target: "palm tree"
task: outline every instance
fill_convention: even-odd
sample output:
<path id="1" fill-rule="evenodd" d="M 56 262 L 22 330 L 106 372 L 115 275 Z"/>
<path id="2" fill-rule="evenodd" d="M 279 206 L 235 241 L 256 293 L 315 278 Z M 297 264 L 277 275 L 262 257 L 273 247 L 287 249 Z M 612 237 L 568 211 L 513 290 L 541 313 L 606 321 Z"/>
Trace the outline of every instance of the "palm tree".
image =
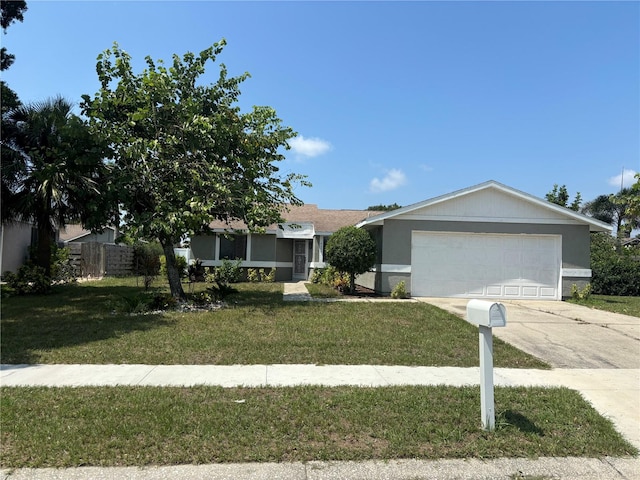
<path id="1" fill-rule="evenodd" d="M 73 104 L 60 96 L 46 101 L 17 107 L 3 115 L 2 162 L 2 223 L 19 220 L 33 222 L 37 230 L 37 245 L 35 263 L 45 269 L 46 275 L 50 274 L 51 247 L 56 229 L 65 226 L 68 221 L 87 220 L 100 193 L 98 188 L 100 178 L 104 173 L 103 150 L 90 134 L 83 120 L 72 113 Z"/>
<path id="2" fill-rule="evenodd" d="M 628 236 L 633 228 L 640 226 L 640 218 L 629 215 L 628 207 L 632 192 L 629 188 L 625 188 L 616 194 L 612 195 L 600 195 L 593 200 L 584 204 L 581 212 L 589 215 L 599 220 L 610 224 L 615 227 L 619 237 Z"/>

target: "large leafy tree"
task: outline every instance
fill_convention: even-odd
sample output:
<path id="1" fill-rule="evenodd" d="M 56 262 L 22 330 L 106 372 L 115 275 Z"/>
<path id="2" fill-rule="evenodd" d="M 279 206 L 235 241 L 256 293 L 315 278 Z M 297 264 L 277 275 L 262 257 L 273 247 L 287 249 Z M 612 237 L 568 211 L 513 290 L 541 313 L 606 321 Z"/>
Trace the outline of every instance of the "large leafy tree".
<path id="1" fill-rule="evenodd" d="M 9 26 L 16 21 L 23 22 L 23 13 L 27 10 L 26 1 L 22 0 L 0 0 L 0 25 L 5 33 Z M 15 59 L 15 56 L 7 53 L 7 49 L 3 46 L 0 50 L 0 70 L 4 71 L 12 64 Z"/>
<path id="2" fill-rule="evenodd" d="M 26 2 L 23 0 L 0 0 L 0 24 L 5 34 L 8 27 L 16 21 L 23 22 L 23 12 L 27 10 Z M 16 93 L 1 79 L 0 84 L 1 89 L 0 96 L 0 101 L 2 104 L 2 115 L 10 110 L 19 106 L 20 102 Z M 6 47 L 0 48 L 0 70 L 3 71 L 9 68 L 13 63 L 15 59 L 14 55 L 8 53 Z M 2 137 L 6 136 L 3 130 Z"/>
<path id="3" fill-rule="evenodd" d="M 339 229 L 330 236 L 326 246 L 326 258 L 329 264 L 333 266 L 338 270 L 349 274 L 350 280 L 350 292 L 355 292 L 355 276 L 366 272 L 373 267 L 376 257 L 376 244 L 368 231 L 352 226 L 348 226 Z"/>
<path id="4" fill-rule="evenodd" d="M 100 196 L 99 186 L 106 167 L 103 162 L 103 149 L 90 134 L 86 122 L 72 113 L 72 104 L 61 96 L 38 103 L 21 106 L 3 115 L 3 133 L 7 133 L 2 139 L 2 223 L 21 220 L 34 222 L 38 233 L 36 264 L 44 268 L 48 277 L 50 273 L 51 246 L 56 228 L 62 227 L 70 220 L 82 222 L 89 225 L 98 220 L 91 214 L 98 211 L 98 204 L 104 200 Z"/>
<path id="5" fill-rule="evenodd" d="M 271 107 L 254 107 L 250 113 L 242 113 L 236 103 L 240 94 L 239 85 L 249 76 L 229 77 L 222 63 L 217 81 L 211 84 L 199 83 L 208 62 L 214 62 L 225 44 L 224 40 L 197 54 L 187 53 L 182 57 L 174 55 L 170 67 L 146 57 L 146 69 L 139 73 L 133 73 L 130 56 L 116 44 L 98 56 L 97 71 L 102 88 L 93 97 L 83 96 L 82 110 L 90 119 L 92 129 L 111 145 L 113 165 L 111 184 L 124 215 L 124 231 L 137 238 L 160 241 L 165 253 L 170 290 L 175 297 L 185 298 L 172 247 L 185 235 L 203 232 L 213 220 L 243 220 L 252 229 L 259 229 L 280 220 L 282 204 L 302 204 L 292 190 L 296 182 L 306 183 L 303 177 L 295 174 L 281 175 L 275 163 L 285 158 L 280 151 L 295 134 L 291 128 L 284 127 Z"/>

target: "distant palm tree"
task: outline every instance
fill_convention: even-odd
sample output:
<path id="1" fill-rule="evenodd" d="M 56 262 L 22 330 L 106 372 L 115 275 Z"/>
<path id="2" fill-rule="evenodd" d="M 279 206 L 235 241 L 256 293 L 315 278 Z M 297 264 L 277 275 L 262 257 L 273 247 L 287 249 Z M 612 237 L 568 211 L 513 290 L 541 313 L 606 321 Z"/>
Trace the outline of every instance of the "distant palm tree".
<path id="1" fill-rule="evenodd" d="M 585 203 L 581 210 L 581 212 L 606 223 L 610 224 L 615 227 L 619 237 L 625 236 L 629 236 L 631 230 L 640 226 L 640 218 L 632 217 L 627 214 L 628 208 L 628 199 L 631 193 L 630 189 L 626 188 L 614 195 L 600 195 L 593 200 Z"/>
<path id="2" fill-rule="evenodd" d="M 50 274 L 51 247 L 56 229 L 65 226 L 67 222 L 85 219 L 89 214 L 93 200 L 99 197 L 99 181 L 105 167 L 102 156 L 103 150 L 90 135 L 83 120 L 72 113 L 73 104 L 60 96 L 46 101 L 17 107 L 3 115 L 2 162 L 2 223 L 19 220 L 34 222 L 38 235 L 35 263 L 45 269 L 46 275 Z"/>

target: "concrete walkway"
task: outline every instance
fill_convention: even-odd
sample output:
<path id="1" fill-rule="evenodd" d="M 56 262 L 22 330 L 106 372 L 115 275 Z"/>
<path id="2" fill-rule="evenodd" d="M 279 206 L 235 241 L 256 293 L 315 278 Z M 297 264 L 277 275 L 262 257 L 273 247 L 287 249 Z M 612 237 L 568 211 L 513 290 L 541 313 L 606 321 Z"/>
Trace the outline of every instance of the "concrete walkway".
<path id="1" fill-rule="evenodd" d="M 419 301 L 415 299 L 393 299 L 389 297 L 352 297 L 348 296 L 328 298 L 313 298 L 309 293 L 305 285 L 308 282 L 304 281 L 298 281 L 294 282 L 284 282 L 283 301 L 309 301 L 326 303 L 339 302 L 414 302 L 414 303 Z"/>
<path id="2" fill-rule="evenodd" d="M 283 284 L 283 301 L 311 301 L 312 298 L 307 289 L 303 280 L 298 282 L 287 282 Z"/>

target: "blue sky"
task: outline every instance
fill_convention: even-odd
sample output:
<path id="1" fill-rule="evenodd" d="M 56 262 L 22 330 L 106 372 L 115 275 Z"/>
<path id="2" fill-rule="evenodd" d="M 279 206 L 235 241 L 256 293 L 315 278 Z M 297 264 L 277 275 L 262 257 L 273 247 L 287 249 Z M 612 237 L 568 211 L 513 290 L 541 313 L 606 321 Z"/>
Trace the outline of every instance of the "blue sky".
<path id="1" fill-rule="evenodd" d="M 28 0 L 24 22 L 11 25 L 1 41 L 17 59 L 1 76 L 26 104 L 59 94 L 79 103 L 83 93 L 93 95 L 99 87 L 95 70 L 96 56 L 116 41 L 132 56 L 138 72 L 146 55 L 169 61 L 174 53 L 199 52 L 224 37 L 229 44 L 219 58 L 233 76 L 248 71 L 252 76 L 243 84 L 240 105 L 245 111 L 253 105 L 271 105 L 284 123 L 299 133 L 280 170 L 305 174 L 314 187 L 295 189 L 301 200 L 327 208 L 363 208 L 381 203 L 407 205 L 493 179 L 541 198 L 556 184 L 566 185 L 572 197 L 579 191 L 585 201 L 619 190 L 624 167 L 624 186 L 631 186 L 633 173 L 640 171 L 640 2 L 332 2 L 42 1 Z M 210 63 L 206 78 L 215 81 L 219 66 Z"/>

